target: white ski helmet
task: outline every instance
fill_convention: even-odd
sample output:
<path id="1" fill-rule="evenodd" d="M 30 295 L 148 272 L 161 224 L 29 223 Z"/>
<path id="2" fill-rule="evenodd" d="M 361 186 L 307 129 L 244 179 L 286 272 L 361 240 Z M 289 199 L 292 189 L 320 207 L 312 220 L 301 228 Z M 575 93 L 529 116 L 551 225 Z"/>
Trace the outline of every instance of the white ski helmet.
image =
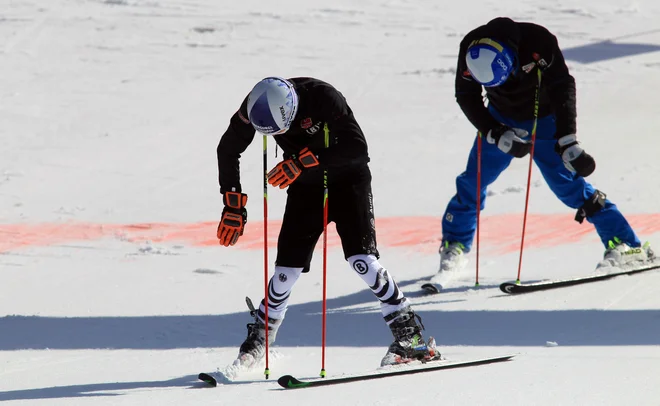
<path id="1" fill-rule="evenodd" d="M 277 77 L 268 77 L 257 83 L 249 94 L 247 106 L 248 117 L 254 128 L 259 132 L 266 135 L 276 135 L 285 133 L 290 127 L 295 117 L 298 106 L 298 96 L 291 82 L 285 79 Z"/>

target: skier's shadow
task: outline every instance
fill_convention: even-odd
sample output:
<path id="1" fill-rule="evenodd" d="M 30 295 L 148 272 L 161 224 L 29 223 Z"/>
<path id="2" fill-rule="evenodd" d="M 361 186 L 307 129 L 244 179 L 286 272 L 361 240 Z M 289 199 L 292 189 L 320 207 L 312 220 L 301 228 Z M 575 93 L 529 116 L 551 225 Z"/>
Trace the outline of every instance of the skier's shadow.
<path id="1" fill-rule="evenodd" d="M 563 49 L 562 52 L 566 60 L 576 61 L 583 64 L 588 64 L 601 62 L 613 59 L 628 57 L 660 51 L 660 46 L 650 41 L 645 43 L 634 43 L 628 42 L 630 38 L 641 37 L 651 34 L 657 34 L 660 29 L 656 29 L 643 32 L 635 33 L 591 43 Z M 657 65 L 657 63 L 650 62 L 646 66 L 652 66 Z M 627 42 L 618 42 L 622 40 Z"/>
<path id="2" fill-rule="evenodd" d="M 0 401 L 50 399 L 88 397 L 111 397 L 124 395 L 120 391 L 125 391 L 138 389 L 171 388 L 176 387 L 190 389 L 214 389 L 209 384 L 202 382 L 197 379 L 197 375 L 188 375 L 177 378 L 161 381 L 119 382 L 77 385 L 59 386 L 0 392 Z M 217 386 L 234 385 L 242 385 L 267 382 L 263 380 L 250 380 L 227 382 L 221 383 Z M 276 380 L 272 380 L 271 383 L 276 383 Z M 119 393 L 111 393 L 115 391 Z"/>
<path id="3" fill-rule="evenodd" d="M 458 286 L 434 295 L 413 294 L 424 278 L 400 281 L 401 288 L 410 296 L 429 333 L 436 336 L 443 345 L 502 346 L 535 346 L 546 342 L 546 338 L 553 337 L 569 345 L 660 345 L 660 324 L 656 323 L 657 309 L 600 310 L 596 309 L 519 310 L 513 311 L 494 309 L 444 309 L 442 305 L 467 299 L 462 293 L 477 289 L 472 286 Z M 237 348 L 246 336 L 245 324 L 251 321 L 247 310 L 227 314 L 112 317 L 77 317 L 73 318 L 28 316 L 12 316 L 0 317 L 0 331 L 10 333 L 0 335 L 0 351 L 51 349 L 73 350 L 96 349 L 130 349 L 153 350 L 199 348 Z M 381 318 L 379 307 L 370 289 L 363 290 L 328 299 L 327 340 L 329 346 L 356 347 L 385 346 L 390 345 L 391 333 Z M 322 344 L 318 329 L 310 326 L 320 326 L 321 300 L 291 305 L 278 337 L 277 346 L 317 347 Z M 487 290 L 494 295 L 499 293 L 498 284 L 478 287 L 478 293 Z M 645 326 L 643 331 L 629 335 L 630 325 Z M 512 296 L 506 296 L 510 300 L 519 300 Z"/>
<path id="4" fill-rule="evenodd" d="M 124 391 L 138 389 L 178 387 L 200 388 L 204 387 L 208 388 L 210 386 L 203 383 L 197 384 L 197 375 L 188 375 L 182 377 L 161 381 L 123 382 L 60 386 L 0 392 L 0 401 L 25 400 L 48 399 L 68 398 L 91 397 L 111 397 L 123 395 L 121 393 L 111 393 L 115 391 Z"/>
<path id="5" fill-rule="evenodd" d="M 655 323 L 658 313 L 656 309 L 611 310 L 585 309 L 543 310 L 443 310 L 437 306 L 430 309 L 424 306 L 461 300 L 459 294 L 475 288 L 466 286 L 453 289 L 459 295 L 443 296 L 443 293 L 414 301 L 429 333 L 435 335 L 440 346 L 485 346 L 528 347 L 543 346 L 550 339 L 566 346 L 620 346 L 660 344 L 660 324 Z M 203 348 L 238 347 L 245 337 L 244 324 L 250 319 L 246 311 L 220 315 L 194 315 L 172 316 L 61 318 L 16 316 L 0 318 L 0 331 L 12 333 L 0 335 L 0 351 L 43 348 L 77 350 L 82 349 L 137 349 L 158 350 L 176 348 Z M 391 335 L 368 288 L 360 291 L 328 300 L 327 340 L 328 346 L 349 347 L 385 347 L 391 343 Z M 198 382 L 195 374 L 163 381 L 121 382 L 50 387 L 0 392 L 0 401 L 11 400 L 118 396 L 123 391 L 145 388 L 185 387 L 200 388 L 209 386 Z M 278 335 L 277 347 L 320 347 L 321 339 L 318 329 L 309 327 L 319 322 L 321 306 L 320 300 L 290 306 L 286 322 Z M 423 279 L 401 281 L 400 286 L 405 290 L 414 290 Z M 631 334 L 632 329 L 639 326 L 645 327 Z M 513 301 L 518 300 L 512 296 L 506 296 Z M 479 289 L 490 289 L 490 284 Z"/>

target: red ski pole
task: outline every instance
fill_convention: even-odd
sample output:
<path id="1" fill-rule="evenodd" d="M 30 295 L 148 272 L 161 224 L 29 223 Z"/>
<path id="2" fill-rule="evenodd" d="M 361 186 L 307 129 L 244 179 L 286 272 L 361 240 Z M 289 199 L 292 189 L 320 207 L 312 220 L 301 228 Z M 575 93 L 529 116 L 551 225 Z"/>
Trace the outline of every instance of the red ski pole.
<path id="1" fill-rule="evenodd" d="M 523 224 L 522 232 L 520 253 L 517 278 L 515 283 L 519 284 L 521 283 L 520 279 L 524 246 L 524 242 L 526 226 L 531 181 L 533 160 L 538 118 L 540 90 L 541 82 L 541 73 L 540 69 L 537 69 L 538 80 L 536 88 L 534 104 L 534 118 L 531 137 L 532 146 L 530 152 L 530 160 L 528 172 L 527 188 L 524 211 Z"/>

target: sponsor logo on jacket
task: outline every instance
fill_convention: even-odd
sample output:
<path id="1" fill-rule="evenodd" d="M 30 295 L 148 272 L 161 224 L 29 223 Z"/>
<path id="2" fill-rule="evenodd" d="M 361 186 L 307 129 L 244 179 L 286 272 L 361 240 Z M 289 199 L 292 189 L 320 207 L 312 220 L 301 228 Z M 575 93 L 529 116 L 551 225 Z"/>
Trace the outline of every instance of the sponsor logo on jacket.
<path id="1" fill-rule="evenodd" d="M 301 128 L 306 129 L 310 128 L 311 127 L 313 123 L 311 118 L 307 117 L 309 118 L 303 118 L 305 119 L 301 120 Z"/>
<path id="2" fill-rule="evenodd" d="M 306 129 L 306 132 L 311 135 L 315 134 L 320 129 L 322 122 L 319 122 L 310 127 L 311 128 Z"/>

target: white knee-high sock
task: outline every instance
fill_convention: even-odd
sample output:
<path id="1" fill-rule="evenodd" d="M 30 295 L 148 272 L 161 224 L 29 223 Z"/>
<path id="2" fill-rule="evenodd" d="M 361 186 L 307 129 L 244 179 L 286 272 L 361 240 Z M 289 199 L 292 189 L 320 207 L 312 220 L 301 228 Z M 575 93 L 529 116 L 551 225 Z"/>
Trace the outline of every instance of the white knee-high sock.
<path id="1" fill-rule="evenodd" d="M 381 311 L 384 317 L 410 306 L 410 303 L 403 293 L 398 287 L 395 281 L 389 273 L 379 262 L 375 255 L 371 254 L 358 254 L 348 258 L 348 261 L 352 268 L 366 283 L 381 303 Z"/>
<path id="2" fill-rule="evenodd" d="M 284 319 L 288 304 L 288 300 L 292 289 L 302 272 L 303 268 L 296 268 L 276 266 L 274 274 L 269 283 L 268 290 L 268 315 L 269 319 L 281 320 Z M 265 309 L 264 302 L 262 299 L 258 313 L 259 318 L 263 321 L 265 320 Z"/>

